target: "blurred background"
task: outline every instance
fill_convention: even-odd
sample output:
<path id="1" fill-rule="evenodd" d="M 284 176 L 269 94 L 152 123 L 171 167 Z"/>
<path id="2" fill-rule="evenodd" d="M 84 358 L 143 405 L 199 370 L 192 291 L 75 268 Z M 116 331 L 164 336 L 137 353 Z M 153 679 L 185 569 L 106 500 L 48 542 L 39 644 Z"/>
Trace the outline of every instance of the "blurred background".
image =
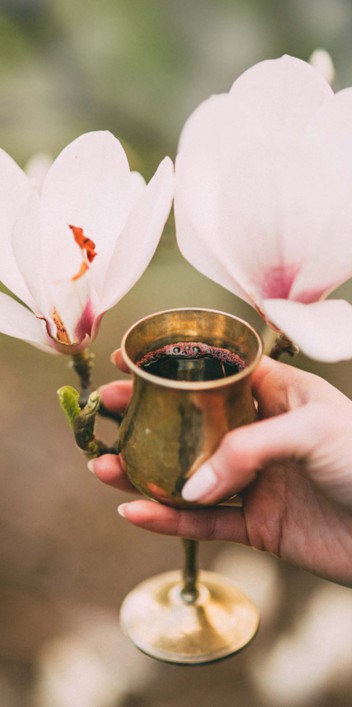
<path id="1" fill-rule="evenodd" d="M 253 594 L 262 611 L 262 627 L 255 641 L 240 654 L 219 664 L 191 669 L 160 664 L 140 654 L 119 631 L 118 609 L 125 594 L 139 581 L 155 573 L 173 569 L 182 563 L 181 542 L 132 528 L 115 514 L 124 495 L 102 485 L 87 471 L 85 460 L 75 448 L 67 425 L 57 403 L 56 390 L 60 385 L 76 382 L 65 358 L 48 356 L 19 341 L 1 336 L 1 370 L 0 623 L 0 706 L 5 707 L 178 707 L 186 705 L 259 707 L 269 705 L 350 706 L 352 691 L 352 592 L 259 553 L 218 543 L 202 544 L 201 565 L 223 571 Z M 94 0 L 0 0 L 0 145 L 23 166 L 40 151 L 54 158 L 66 144 L 85 131 L 108 128 L 122 141 L 132 166 L 149 179 L 165 154 L 175 157 L 180 130 L 191 111 L 210 94 L 226 91 L 240 73 L 258 61 L 288 53 L 307 60 L 315 48 L 323 46 L 332 55 L 336 70 L 335 89 L 352 84 L 352 2 L 344 0 Z M 96 386 L 116 377 L 108 354 L 117 347 L 125 330 L 140 317 L 163 308 L 186 306 L 212 307 L 243 316 L 260 330 L 263 324 L 250 308 L 191 269 L 176 250 L 172 217 L 151 265 L 133 290 L 104 318 L 99 337 L 94 345 Z M 294 364 L 319 373 L 352 396 L 351 363 L 321 365 L 299 356 Z M 352 301 L 352 288 L 349 282 L 338 293 Z"/>

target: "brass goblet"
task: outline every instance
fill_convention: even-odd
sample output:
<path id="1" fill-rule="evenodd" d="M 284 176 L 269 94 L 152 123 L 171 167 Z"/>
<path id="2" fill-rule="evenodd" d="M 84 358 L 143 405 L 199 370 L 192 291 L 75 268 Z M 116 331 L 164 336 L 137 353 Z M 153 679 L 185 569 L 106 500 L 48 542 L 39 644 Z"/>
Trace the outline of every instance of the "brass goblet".
<path id="1" fill-rule="evenodd" d="M 195 504 L 186 503 L 181 496 L 183 484 L 213 452 L 226 432 L 256 419 L 256 410 L 251 390 L 250 377 L 262 354 L 262 342 L 255 330 L 244 321 L 228 314 L 206 309 L 175 309 L 148 316 L 135 324 L 126 334 L 122 343 L 122 354 L 134 378 L 133 395 L 121 426 L 119 449 L 127 475 L 138 490 L 161 503 L 184 508 L 194 508 Z M 197 664 L 215 661 L 235 652 L 248 643 L 256 632 L 259 621 L 258 611 L 253 602 L 221 575 L 210 572 L 196 572 L 196 541 L 185 540 L 186 559 L 184 572 L 168 572 L 143 582 L 128 594 L 123 603 L 120 615 L 121 626 L 138 648 L 152 657 L 172 663 Z M 240 356 L 246 366 L 240 372 L 209 380 L 205 360 L 201 358 L 196 365 L 190 360 L 183 360 L 177 380 L 156 375 L 137 364 L 150 352 L 178 342 L 201 342 L 233 352 Z"/>

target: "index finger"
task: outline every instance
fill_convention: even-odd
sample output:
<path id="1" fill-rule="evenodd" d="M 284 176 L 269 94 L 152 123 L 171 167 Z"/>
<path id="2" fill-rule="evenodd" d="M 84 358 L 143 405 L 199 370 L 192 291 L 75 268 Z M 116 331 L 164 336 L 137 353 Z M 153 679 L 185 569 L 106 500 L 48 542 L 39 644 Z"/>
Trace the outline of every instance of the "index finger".
<path id="1" fill-rule="evenodd" d="M 123 413 L 129 403 L 132 393 L 132 380 L 118 380 L 111 383 L 101 386 L 98 391 L 103 405 L 110 411 L 118 413 Z"/>

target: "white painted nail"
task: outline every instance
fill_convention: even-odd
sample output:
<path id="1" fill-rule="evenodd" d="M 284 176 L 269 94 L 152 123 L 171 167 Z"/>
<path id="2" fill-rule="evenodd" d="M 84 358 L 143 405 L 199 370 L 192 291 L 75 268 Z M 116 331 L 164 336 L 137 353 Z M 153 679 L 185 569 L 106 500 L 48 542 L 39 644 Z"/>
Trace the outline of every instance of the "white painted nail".
<path id="1" fill-rule="evenodd" d="M 201 499 L 215 489 L 219 482 L 210 464 L 205 463 L 187 482 L 182 491 L 183 498 L 187 501 L 196 501 Z"/>
<path id="2" fill-rule="evenodd" d="M 126 517 L 125 514 L 125 509 L 128 505 L 128 503 L 123 503 L 118 506 L 117 511 L 120 516 L 124 518 Z"/>
<path id="3" fill-rule="evenodd" d="M 87 466 L 90 472 L 94 474 L 95 474 L 94 466 L 95 460 L 96 459 L 90 459 L 87 464 Z"/>

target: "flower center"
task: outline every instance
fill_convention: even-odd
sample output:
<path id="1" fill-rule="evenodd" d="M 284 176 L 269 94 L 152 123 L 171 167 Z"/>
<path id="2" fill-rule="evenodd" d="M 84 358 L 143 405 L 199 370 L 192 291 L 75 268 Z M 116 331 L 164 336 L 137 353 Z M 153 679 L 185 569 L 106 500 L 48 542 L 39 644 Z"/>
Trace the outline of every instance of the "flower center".
<path id="1" fill-rule="evenodd" d="M 52 317 L 56 328 L 56 338 L 59 342 L 67 345 L 71 345 L 71 341 L 66 329 L 61 318 L 56 309 L 54 309 Z"/>
<path id="2" fill-rule="evenodd" d="M 74 239 L 78 246 L 80 247 L 82 255 L 82 262 L 79 270 L 71 279 L 75 281 L 82 277 L 89 268 L 89 265 L 93 260 L 97 254 L 95 247 L 95 243 L 83 233 L 83 228 L 72 225 L 69 225 L 69 227 L 73 233 Z"/>
<path id="3" fill-rule="evenodd" d="M 288 265 L 282 265 L 271 267 L 262 275 L 261 290 L 262 299 L 277 299 L 275 298 L 289 299 L 290 292 L 294 281 L 297 275 L 300 266 L 296 264 L 292 264 Z"/>
<path id="4" fill-rule="evenodd" d="M 80 248 L 82 256 L 82 261 L 79 270 L 71 279 L 72 282 L 79 280 L 87 271 L 91 262 L 92 262 L 97 254 L 94 242 L 83 233 L 83 228 L 72 225 L 69 225 L 76 243 Z M 62 319 L 57 309 L 55 307 L 52 314 L 52 319 L 56 328 L 56 340 L 60 343 L 68 346 L 72 346 L 72 342 Z"/>

